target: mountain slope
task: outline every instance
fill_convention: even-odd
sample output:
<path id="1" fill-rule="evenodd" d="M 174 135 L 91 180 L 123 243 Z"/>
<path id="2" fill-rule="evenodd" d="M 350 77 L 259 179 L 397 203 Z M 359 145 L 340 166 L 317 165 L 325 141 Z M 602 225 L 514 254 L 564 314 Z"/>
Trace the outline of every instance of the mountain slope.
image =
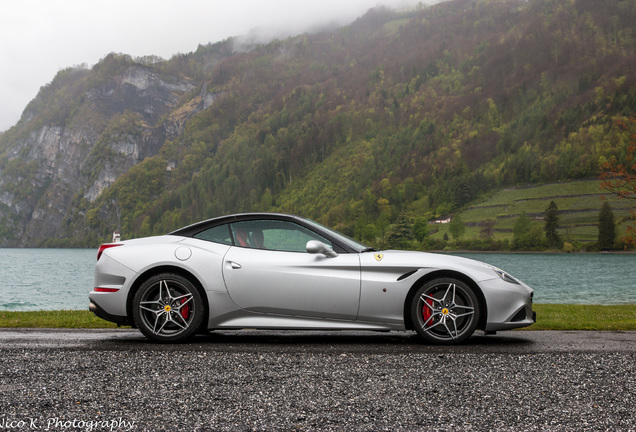
<path id="1" fill-rule="evenodd" d="M 614 124 L 636 111 L 636 6 L 632 1 L 533 1 L 461 0 L 407 13 L 375 8 L 349 26 L 330 32 L 302 35 L 235 53 L 231 40 L 162 62 L 138 62 L 124 56 L 110 56 L 90 71 L 66 71 L 40 92 L 18 125 L 0 137 L 0 217 L 4 222 L 2 245 L 95 245 L 119 227 L 126 237 L 163 233 L 195 220 L 235 211 L 284 210 L 308 216 L 355 236 L 372 238 L 404 216 L 434 217 L 460 208 L 490 189 L 510 185 L 596 177 L 604 160 L 624 157 L 628 134 Z"/>

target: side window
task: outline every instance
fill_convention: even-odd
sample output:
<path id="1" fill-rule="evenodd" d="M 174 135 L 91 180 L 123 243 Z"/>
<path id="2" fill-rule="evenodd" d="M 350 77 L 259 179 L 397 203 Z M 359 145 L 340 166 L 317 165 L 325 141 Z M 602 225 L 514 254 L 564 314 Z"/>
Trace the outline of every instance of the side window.
<path id="1" fill-rule="evenodd" d="M 227 224 L 214 227 L 196 234 L 194 237 L 195 238 L 212 242 L 224 244 L 228 245 L 232 245 L 232 240 L 230 235 L 229 226 Z"/>
<path id="2" fill-rule="evenodd" d="M 297 252 L 306 252 L 306 245 L 309 240 L 318 240 L 332 247 L 331 242 L 310 230 L 292 222 L 265 220 L 256 220 L 252 221 L 239 222 L 231 224 L 231 229 L 234 240 L 236 246 L 280 251 Z"/>

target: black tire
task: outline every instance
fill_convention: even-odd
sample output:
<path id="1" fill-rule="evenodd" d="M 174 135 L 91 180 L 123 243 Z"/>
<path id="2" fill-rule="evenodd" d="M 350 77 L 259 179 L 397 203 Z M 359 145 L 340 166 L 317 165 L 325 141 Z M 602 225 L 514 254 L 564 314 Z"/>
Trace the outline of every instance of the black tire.
<path id="1" fill-rule="evenodd" d="M 470 287 L 462 281 L 451 278 L 441 278 L 430 281 L 417 290 L 411 304 L 411 317 L 413 326 L 420 336 L 427 341 L 437 344 L 459 344 L 472 335 L 479 321 L 480 311 L 478 299 Z"/>
<path id="2" fill-rule="evenodd" d="M 205 316 L 206 306 L 199 291 L 194 284 L 187 279 L 179 275 L 170 273 L 165 273 L 151 277 L 143 283 L 135 294 L 133 301 L 133 317 L 136 325 L 145 336 L 153 341 L 167 343 L 183 342 L 196 333 L 199 329 Z"/>

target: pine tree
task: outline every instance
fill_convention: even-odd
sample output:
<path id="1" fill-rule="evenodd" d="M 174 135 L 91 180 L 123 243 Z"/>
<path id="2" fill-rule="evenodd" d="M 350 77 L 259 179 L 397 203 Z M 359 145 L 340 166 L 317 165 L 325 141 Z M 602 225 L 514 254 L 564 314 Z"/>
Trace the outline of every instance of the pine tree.
<path id="1" fill-rule="evenodd" d="M 391 232 L 388 237 L 389 248 L 399 249 L 403 249 L 408 247 L 408 243 L 413 239 L 412 226 L 409 220 L 404 216 L 400 216 L 397 220 Z"/>
<path id="2" fill-rule="evenodd" d="M 558 214 L 558 208 L 555 202 L 552 200 L 545 212 L 545 225 L 544 227 L 546 238 L 550 247 L 555 247 L 560 248 L 562 244 L 561 238 L 557 232 L 558 223 L 559 219 Z"/>
<path id="3" fill-rule="evenodd" d="M 614 246 L 614 242 L 616 235 L 614 217 L 613 212 L 608 202 L 604 201 L 599 213 L 598 236 L 598 245 L 601 250 L 612 250 Z"/>

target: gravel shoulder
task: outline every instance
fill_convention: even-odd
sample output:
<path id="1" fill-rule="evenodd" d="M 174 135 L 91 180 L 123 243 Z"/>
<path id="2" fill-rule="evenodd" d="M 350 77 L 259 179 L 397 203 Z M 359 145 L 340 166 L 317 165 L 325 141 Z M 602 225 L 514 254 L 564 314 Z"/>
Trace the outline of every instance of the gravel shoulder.
<path id="1" fill-rule="evenodd" d="M 475 336 L 459 348 L 424 345 L 413 334 L 356 332 L 225 332 L 199 337 L 184 345 L 158 345 L 147 342 L 136 330 L 88 330 L 0 329 L 0 428 L 20 430 L 167 430 L 502 430 L 591 430 L 636 430 L 636 420 L 633 407 L 636 403 L 636 332 L 503 332 L 495 336 Z"/>

